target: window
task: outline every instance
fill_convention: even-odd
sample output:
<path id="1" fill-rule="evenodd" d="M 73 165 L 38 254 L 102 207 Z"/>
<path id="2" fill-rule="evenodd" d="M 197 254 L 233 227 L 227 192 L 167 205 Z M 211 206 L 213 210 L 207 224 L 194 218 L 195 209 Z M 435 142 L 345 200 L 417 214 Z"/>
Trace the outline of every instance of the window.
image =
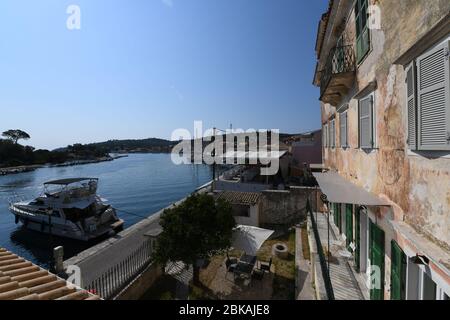
<path id="1" fill-rule="evenodd" d="M 375 140 L 376 135 L 375 130 L 375 118 L 374 97 L 374 93 L 372 93 L 367 96 L 359 101 L 359 142 L 360 148 L 365 149 L 373 149 L 375 146 Z"/>
<path id="2" fill-rule="evenodd" d="M 250 217 L 250 207 L 245 205 L 233 205 L 233 216 L 238 217 Z"/>
<path id="3" fill-rule="evenodd" d="M 427 52 L 408 65 L 405 70 L 406 74 L 407 107 L 408 129 L 408 147 L 412 150 L 434 150 L 445 151 L 450 150 L 450 79 L 449 46 L 450 40 L 446 41 Z"/>
<path id="4" fill-rule="evenodd" d="M 436 300 L 436 294 L 437 286 L 427 273 L 423 273 L 423 283 L 422 300 Z"/>
<path id="5" fill-rule="evenodd" d="M 345 148 L 348 147 L 348 113 L 347 111 L 340 114 L 340 116 L 339 121 L 340 119 L 340 146 L 341 148 Z"/>
<path id="6" fill-rule="evenodd" d="M 357 45 L 356 50 L 357 62 L 359 63 L 363 60 L 370 49 L 370 34 L 368 26 L 368 0 L 356 0 L 355 9 L 356 25 L 356 29 Z"/>
<path id="7" fill-rule="evenodd" d="M 323 141 L 323 145 L 324 147 L 328 147 L 328 124 L 325 124 L 324 127 L 323 138 L 324 136 Z"/>
<path id="8" fill-rule="evenodd" d="M 335 123 L 335 119 L 333 119 L 330 123 L 330 147 L 335 148 L 336 144 L 335 142 L 336 140 L 336 132 Z"/>

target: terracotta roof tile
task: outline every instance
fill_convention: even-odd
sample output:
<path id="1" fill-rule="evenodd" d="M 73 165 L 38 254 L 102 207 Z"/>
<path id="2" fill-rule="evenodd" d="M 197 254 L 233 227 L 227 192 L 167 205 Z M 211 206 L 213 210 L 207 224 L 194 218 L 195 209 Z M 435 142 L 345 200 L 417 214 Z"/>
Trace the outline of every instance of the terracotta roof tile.
<path id="1" fill-rule="evenodd" d="M 252 192 L 244 192 L 228 191 L 224 191 L 219 194 L 219 199 L 223 199 L 231 203 L 231 204 L 244 205 L 254 205 L 258 202 L 261 195 L 260 193 Z"/>
<path id="2" fill-rule="evenodd" d="M 71 286 L 68 282 L 20 257 L 0 247 L 0 300 L 101 300 L 99 297 L 90 293 L 85 290 Z"/>

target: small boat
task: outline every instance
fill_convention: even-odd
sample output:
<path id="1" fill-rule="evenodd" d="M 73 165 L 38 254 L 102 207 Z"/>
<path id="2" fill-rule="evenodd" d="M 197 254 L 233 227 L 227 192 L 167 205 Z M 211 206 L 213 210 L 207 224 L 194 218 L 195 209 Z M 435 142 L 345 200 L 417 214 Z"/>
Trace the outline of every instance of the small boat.
<path id="1" fill-rule="evenodd" d="M 105 200 L 97 195 L 98 178 L 73 178 L 51 181 L 44 183 L 44 194 L 33 200 L 10 203 L 9 209 L 15 216 L 15 220 L 16 224 L 20 222 L 28 229 L 57 236 L 84 241 L 92 240 L 105 235 L 113 235 L 123 229 L 124 221 L 118 218 L 116 211 L 111 205 L 105 204 Z"/>

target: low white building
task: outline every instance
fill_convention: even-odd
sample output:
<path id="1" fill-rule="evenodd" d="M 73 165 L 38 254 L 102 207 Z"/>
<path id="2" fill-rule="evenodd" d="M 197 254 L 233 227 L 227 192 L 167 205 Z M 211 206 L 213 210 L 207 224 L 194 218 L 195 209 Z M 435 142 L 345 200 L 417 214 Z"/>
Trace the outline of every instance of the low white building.
<path id="1" fill-rule="evenodd" d="M 261 200 L 261 193 L 251 192 L 243 192 L 227 191 L 223 191 L 218 194 L 218 199 L 222 199 L 225 200 L 231 204 L 233 209 L 233 213 L 235 220 L 238 225 L 243 225 L 259 227 L 260 216 Z"/>

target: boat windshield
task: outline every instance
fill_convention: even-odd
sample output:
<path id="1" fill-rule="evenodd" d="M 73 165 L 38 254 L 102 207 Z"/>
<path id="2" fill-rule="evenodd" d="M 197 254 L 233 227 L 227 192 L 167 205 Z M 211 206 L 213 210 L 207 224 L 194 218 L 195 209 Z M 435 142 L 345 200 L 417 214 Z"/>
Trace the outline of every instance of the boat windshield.
<path id="1" fill-rule="evenodd" d="M 63 209 L 65 215 L 67 220 L 74 221 L 79 221 L 83 219 L 94 215 L 96 211 L 95 208 L 95 204 L 93 204 L 88 207 L 84 209 L 74 208 L 67 208 Z"/>
<path id="2" fill-rule="evenodd" d="M 93 203 L 87 207 L 83 209 L 77 208 L 64 208 L 63 211 L 66 218 L 68 220 L 76 222 L 95 215 L 100 215 L 108 209 L 110 207 L 107 205 L 95 203 Z"/>
<path id="3" fill-rule="evenodd" d="M 63 193 L 65 198 L 76 199 L 88 197 L 96 194 L 98 182 L 96 179 L 76 179 L 67 179 L 53 182 L 49 182 L 44 185 L 44 192 L 47 197 L 52 197 L 59 198 Z"/>

